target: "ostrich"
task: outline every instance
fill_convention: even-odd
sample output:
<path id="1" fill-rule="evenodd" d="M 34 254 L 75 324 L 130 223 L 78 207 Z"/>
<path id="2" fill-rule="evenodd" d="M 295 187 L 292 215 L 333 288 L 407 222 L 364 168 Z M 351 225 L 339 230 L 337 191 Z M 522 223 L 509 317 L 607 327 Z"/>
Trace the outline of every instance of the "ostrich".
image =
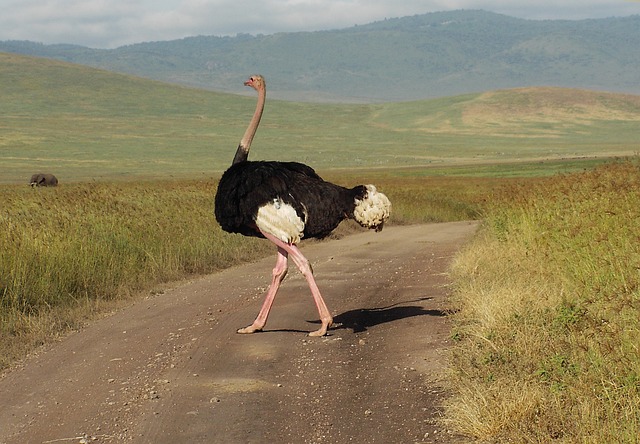
<path id="1" fill-rule="evenodd" d="M 323 238 L 336 228 L 341 221 L 348 218 L 355 220 L 364 227 L 380 231 L 392 208 L 389 199 L 372 185 L 361 185 L 349 189 L 325 181 L 309 166 L 295 162 L 261 161 L 247 161 L 249 150 L 263 112 L 266 95 L 266 83 L 261 75 L 253 75 L 243 85 L 253 87 L 258 93 L 257 105 L 252 119 L 241 140 L 231 166 L 221 177 L 215 199 L 215 216 L 222 229 L 228 232 L 265 238 L 277 246 L 277 261 L 272 273 L 272 280 L 259 313 L 252 324 L 236 331 L 242 334 L 254 333 L 263 329 L 278 289 L 288 270 L 288 256 L 292 259 L 307 281 L 320 316 L 321 326 L 317 331 L 310 332 L 309 336 L 324 336 L 332 323 L 333 319 L 315 281 L 310 263 L 296 246 L 302 238 Z"/>

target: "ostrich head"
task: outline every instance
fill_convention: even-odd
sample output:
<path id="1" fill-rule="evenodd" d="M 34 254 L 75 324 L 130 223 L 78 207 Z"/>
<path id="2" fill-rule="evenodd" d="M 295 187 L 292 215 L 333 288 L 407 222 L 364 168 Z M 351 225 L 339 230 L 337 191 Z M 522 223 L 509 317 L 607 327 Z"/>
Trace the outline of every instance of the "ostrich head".
<path id="1" fill-rule="evenodd" d="M 249 86 L 255 89 L 256 91 L 260 91 L 265 89 L 266 85 L 266 83 L 264 79 L 261 75 L 253 75 L 245 82 L 244 83 L 245 86 Z"/>

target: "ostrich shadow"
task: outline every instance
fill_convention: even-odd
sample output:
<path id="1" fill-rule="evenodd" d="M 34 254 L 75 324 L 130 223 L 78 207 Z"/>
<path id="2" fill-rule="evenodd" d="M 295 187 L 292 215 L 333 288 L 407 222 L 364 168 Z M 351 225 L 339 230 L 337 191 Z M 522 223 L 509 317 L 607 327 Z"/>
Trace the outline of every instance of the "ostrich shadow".
<path id="1" fill-rule="evenodd" d="M 362 308 L 350 310 L 334 316 L 333 323 L 328 332 L 328 336 L 333 331 L 341 329 L 350 329 L 355 333 L 360 333 L 365 331 L 369 328 L 382 324 L 419 316 L 445 317 L 450 315 L 455 312 L 453 310 L 429 309 L 416 305 L 404 305 L 406 304 L 417 303 L 434 299 L 430 297 L 423 297 L 418 299 L 396 303 L 388 306 L 375 308 Z M 305 333 L 306 331 L 294 329 L 275 329 L 273 330 L 264 330 L 264 332 L 300 332 Z M 320 320 L 306 320 L 311 324 L 320 324 Z"/>
<path id="2" fill-rule="evenodd" d="M 423 316 L 444 317 L 454 313 L 449 310 L 433 309 L 429 309 L 416 305 L 403 305 L 406 304 L 431 300 L 431 297 L 424 297 L 415 300 L 400 302 L 385 307 L 371 308 L 362 308 L 346 311 L 334 317 L 334 323 L 329 332 L 341 329 L 350 329 L 355 333 L 365 332 L 368 328 L 382 324 L 412 317 Z M 321 321 L 306 321 L 318 325 Z"/>

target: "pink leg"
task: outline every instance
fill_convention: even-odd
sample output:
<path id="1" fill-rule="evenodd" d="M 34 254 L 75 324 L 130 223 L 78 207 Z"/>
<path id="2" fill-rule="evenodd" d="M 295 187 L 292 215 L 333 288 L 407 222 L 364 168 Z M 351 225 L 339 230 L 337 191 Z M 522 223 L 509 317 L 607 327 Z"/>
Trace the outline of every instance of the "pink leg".
<path id="1" fill-rule="evenodd" d="M 310 333 L 309 336 L 322 336 L 326 334 L 328 328 L 333 324 L 333 319 L 325 302 L 322 297 L 314 278 L 312 269 L 309 262 L 296 245 L 288 244 L 265 232 L 261 233 L 268 239 L 278 246 L 279 250 L 289 254 L 307 281 L 319 313 L 322 325 L 318 330 Z M 265 299 L 265 304 L 268 302 Z"/>
<path id="2" fill-rule="evenodd" d="M 279 287 L 287 272 L 287 259 L 288 253 L 278 246 L 278 252 L 277 261 L 272 273 L 272 281 L 267 293 L 261 309 L 258 315 L 254 321 L 250 326 L 237 330 L 237 333 L 246 334 L 262 330 L 266 322 L 272 305 Z"/>

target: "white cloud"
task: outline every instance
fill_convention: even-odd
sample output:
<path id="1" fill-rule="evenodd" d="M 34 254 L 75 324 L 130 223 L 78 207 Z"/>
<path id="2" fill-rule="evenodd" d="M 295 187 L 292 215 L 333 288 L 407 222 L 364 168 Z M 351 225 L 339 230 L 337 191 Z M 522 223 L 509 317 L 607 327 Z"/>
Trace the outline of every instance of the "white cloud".
<path id="1" fill-rule="evenodd" d="M 112 47 L 144 41 L 175 39 L 195 35 L 234 35 L 238 33 L 264 34 L 305 30 L 335 29 L 390 18 L 452 9 L 483 9 L 523 18 L 543 19 L 577 19 L 640 14 L 640 2 L 619 0 L 543 0 L 536 2 L 521 0 L 409 0 L 401 2 L 393 0 L 123 0 L 0 0 L 0 40 L 31 40 L 46 43 L 72 43 L 96 47 Z"/>

